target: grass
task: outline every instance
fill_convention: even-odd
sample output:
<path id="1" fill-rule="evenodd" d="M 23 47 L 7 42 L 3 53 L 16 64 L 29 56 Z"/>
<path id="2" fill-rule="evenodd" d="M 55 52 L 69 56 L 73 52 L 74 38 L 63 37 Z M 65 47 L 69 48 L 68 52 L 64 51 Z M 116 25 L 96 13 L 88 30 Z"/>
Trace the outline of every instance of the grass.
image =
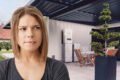
<path id="1" fill-rule="evenodd" d="M 12 53 L 12 50 L 7 50 L 9 51 L 3 50 L 2 51 L 1 49 L 0 54 L 6 53 Z M 0 55 L 0 61 L 4 60 L 4 58 Z"/>
<path id="2" fill-rule="evenodd" d="M 0 54 L 3 53 L 12 53 L 12 50 L 7 50 L 9 51 L 3 50 L 2 51 L 1 49 Z"/>
<path id="3" fill-rule="evenodd" d="M 4 59 L 1 55 L 0 57 L 0 61 L 4 60 Z"/>

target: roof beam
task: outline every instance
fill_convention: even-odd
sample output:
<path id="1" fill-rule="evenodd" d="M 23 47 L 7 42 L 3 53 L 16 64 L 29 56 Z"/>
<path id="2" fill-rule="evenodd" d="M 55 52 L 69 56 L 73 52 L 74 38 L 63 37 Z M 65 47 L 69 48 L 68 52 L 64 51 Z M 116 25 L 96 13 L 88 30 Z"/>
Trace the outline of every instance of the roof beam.
<path id="1" fill-rule="evenodd" d="M 97 25 L 97 23 L 88 21 L 84 21 L 72 20 L 67 20 L 57 19 L 53 19 L 56 20 L 63 21 L 76 23 L 81 23 L 91 25 Z"/>
<path id="2" fill-rule="evenodd" d="M 34 0 L 34 2 L 30 5 L 35 6 L 39 3 L 39 0 Z"/>
<path id="3" fill-rule="evenodd" d="M 71 5 L 68 3 L 70 2 L 62 2 L 61 0 L 61 2 L 58 0 L 57 1 L 53 0 L 45 0 L 47 1 L 59 4 L 67 6 Z"/>
<path id="4" fill-rule="evenodd" d="M 62 14 L 66 13 L 67 11 L 67 13 L 71 11 L 86 5 L 89 4 L 93 3 L 94 2 L 98 0 L 88 0 L 90 1 L 86 0 L 84 0 L 80 2 L 75 4 L 76 5 L 71 5 L 66 8 L 62 10 L 57 12 L 50 15 L 50 18 L 53 18 L 61 15 Z"/>

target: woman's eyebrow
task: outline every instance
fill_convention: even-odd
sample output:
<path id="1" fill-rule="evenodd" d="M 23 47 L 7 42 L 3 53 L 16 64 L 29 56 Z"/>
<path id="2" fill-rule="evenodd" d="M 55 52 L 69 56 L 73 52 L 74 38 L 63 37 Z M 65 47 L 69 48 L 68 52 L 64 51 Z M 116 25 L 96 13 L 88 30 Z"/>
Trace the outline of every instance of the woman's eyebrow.
<path id="1" fill-rule="evenodd" d="M 26 26 L 18 26 L 18 28 L 24 27 L 28 27 Z"/>
<path id="2" fill-rule="evenodd" d="M 40 27 L 40 25 L 38 24 L 32 26 L 36 26 Z"/>
<path id="3" fill-rule="evenodd" d="M 30 26 L 33 27 L 37 27 L 35 26 L 40 27 L 40 25 L 38 24 L 35 25 Z M 24 27 L 29 27 L 27 26 L 23 26 L 25 25 L 21 26 L 18 26 L 19 28 Z"/>

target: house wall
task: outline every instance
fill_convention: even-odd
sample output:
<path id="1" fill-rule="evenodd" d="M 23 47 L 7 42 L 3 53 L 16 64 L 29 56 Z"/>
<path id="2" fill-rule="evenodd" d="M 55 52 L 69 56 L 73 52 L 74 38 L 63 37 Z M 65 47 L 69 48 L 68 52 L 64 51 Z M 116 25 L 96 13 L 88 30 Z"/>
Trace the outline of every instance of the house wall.
<path id="1" fill-rule="evenodd" d="M 52 20 L 50 18 L 49 23 L 49 51 L 48 56 L 51 57 L 54 55 L 56 59 L 61 60 L 62 58 L 62 42 L 61 44 L 62 36 L 62 31 L 65 29 L 71 29 L 72 31 L 72 36 L 73 40 L 72 44 L 77 43 L 79 43 L 82 48 L 84 49 L 86 48 L 90 50 L 91 36 L 90 34 L 89 34 L 92 28 L 94 28 L 94 26 L 80 24 L 67 22 Z"/>

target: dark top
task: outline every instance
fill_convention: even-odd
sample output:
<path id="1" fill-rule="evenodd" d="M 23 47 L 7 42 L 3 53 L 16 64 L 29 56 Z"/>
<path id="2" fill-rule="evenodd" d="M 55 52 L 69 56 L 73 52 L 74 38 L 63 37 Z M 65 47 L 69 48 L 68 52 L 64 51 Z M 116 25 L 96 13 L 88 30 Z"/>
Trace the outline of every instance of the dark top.
<path id="1" fill-rule="evenodd" d="M 43 74 L 42 80 L 70 80 L 69 77 L 68 71 L 65 65 L 63 65 L 65 64 L 61 62 L 50 58 L 47 58 L 47 61 L 44 76 Z M 14 58 L 10 58 L 12 59 L 8 59 L 0 62 L 0 80 L 23 80 L 19 73 L 18 72 L 15 65 Z"/>

